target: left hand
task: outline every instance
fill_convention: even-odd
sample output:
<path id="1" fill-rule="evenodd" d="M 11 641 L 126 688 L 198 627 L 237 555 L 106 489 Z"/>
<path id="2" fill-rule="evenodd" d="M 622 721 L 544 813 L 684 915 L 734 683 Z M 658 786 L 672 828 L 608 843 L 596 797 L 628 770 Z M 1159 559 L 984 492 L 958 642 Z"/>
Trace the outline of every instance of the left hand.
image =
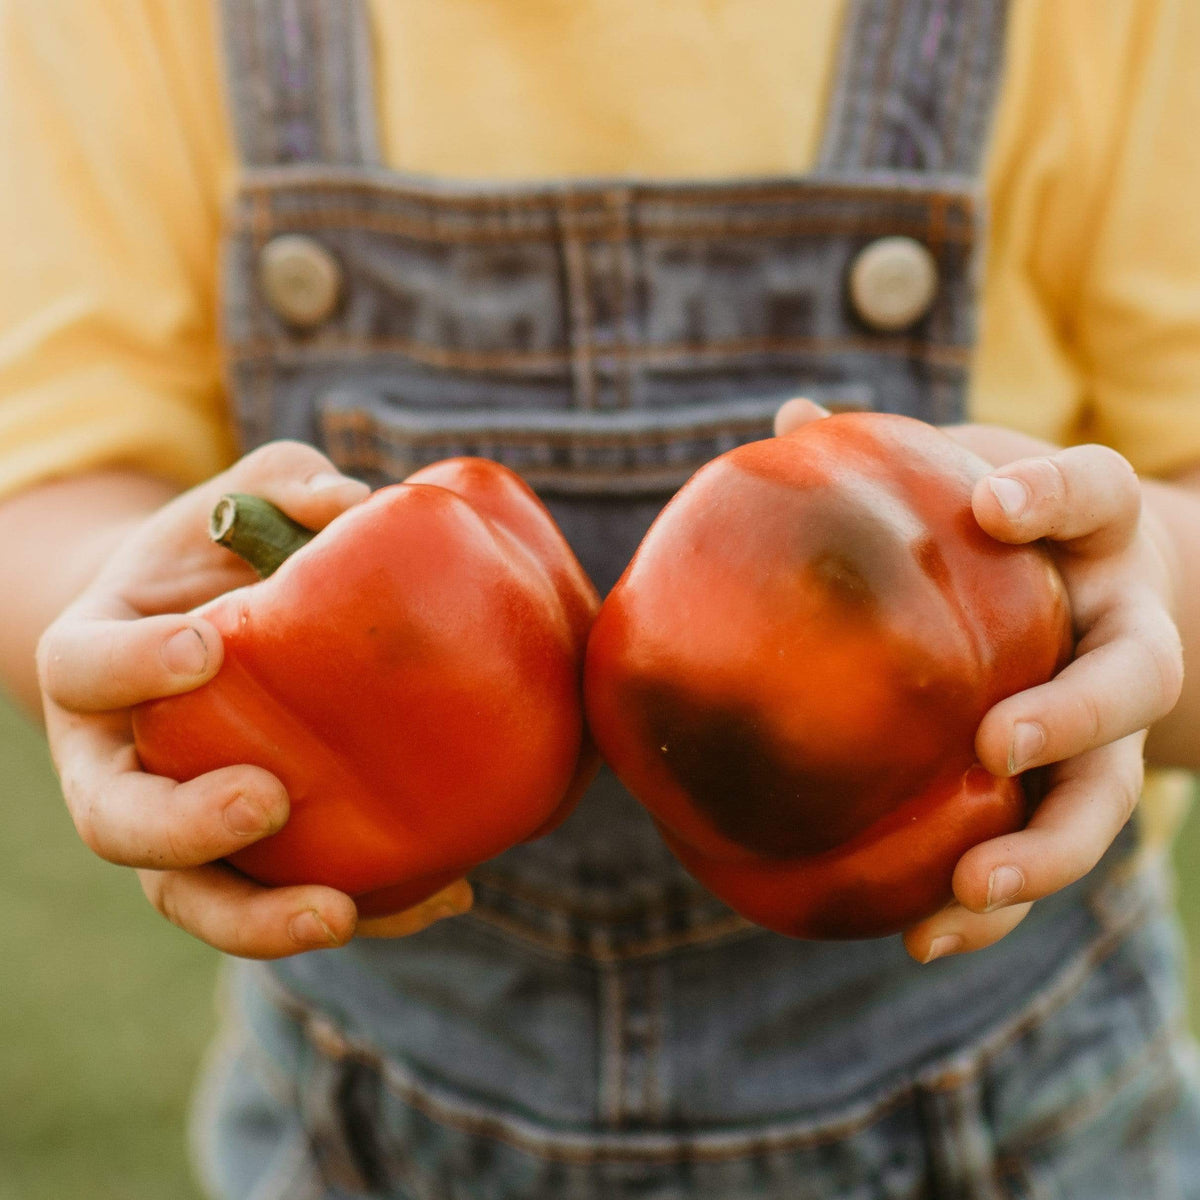
<path id="1" fill-rule="evenodd" d="M 1142 792 L 1144 745 L 1148 727 L 1169 713 L 1180 697 L 1183 675 L 1182 647 L 1173 616 L 1175 587 L 1164 538 L 1143 511 L 1141 485 L 1128 461 L 1104 445 L 1084 445 L 1064 449 L 1006 429 L 968 424 L 945 431 L 998 469 L 978 481 L 971 503 L 981 528 L 1000 541 L 1016 544 L 1046 539 L 1067 588 L 1077 642 L 1074 659 L 1050 682 L 1006 698 L 986 713 L 976 734 L 976 753 L 986 770 L 1007 777 L 1035 767 L 1047 767 L 1047 789 L 1025 829 L 975 846 L 958 861 L 953 878 L 954 902 L 905 931 L 907 951 L 919 962 L 987 947 L 1016 927 L 1035 901 L 1076 882 L 1095 866 L 1130 817 Z M 775 420 L 780 435 L 826 414 L 806 400 L 785 403 Z"/>

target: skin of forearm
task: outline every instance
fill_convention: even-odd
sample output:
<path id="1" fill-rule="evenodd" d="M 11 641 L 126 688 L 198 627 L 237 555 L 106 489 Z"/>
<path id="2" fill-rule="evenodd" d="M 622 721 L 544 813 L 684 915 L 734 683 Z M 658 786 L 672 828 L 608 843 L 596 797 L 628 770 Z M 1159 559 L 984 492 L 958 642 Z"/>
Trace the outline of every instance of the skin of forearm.
<path id="1" fill-rule="evenodd" d="M 42 632 L 88 583 L 128 531 L 172 498 L 178 490 L 164 481 L 133 470 L 103 470 L 38 485 L 0 501 L 0 685 L 33 719 L 41 720 L 41 704 L 34 653 Z"/>
<path id="2" fill-rule="evenodd" d="M 1200 467 L 1194 467 L 1167 482 L 1143 481 L 1145 510 L 1165 539 L 1164 556 L 1174 577 L 1176 603 L 1174 615 L 1181 635 L 1184 657 L 1184 683 L 1181 698 L 1171 713 L 1152 727 L 1146 746 L 1146 759 L 1155 765 L 1200 770 Z"/>

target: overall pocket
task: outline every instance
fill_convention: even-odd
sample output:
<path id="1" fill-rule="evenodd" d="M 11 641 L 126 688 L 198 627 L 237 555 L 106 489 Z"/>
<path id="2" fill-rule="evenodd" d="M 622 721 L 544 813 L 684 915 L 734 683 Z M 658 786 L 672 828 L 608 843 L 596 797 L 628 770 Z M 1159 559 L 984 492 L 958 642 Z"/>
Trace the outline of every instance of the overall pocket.
<path id="1" fill-rule="evenodd" d="M 457 404 L 440 407 L 408 403 L 389 388 L 339 388 L 326 393 L 318 405 L 318 427 L 322 443 L 332 460 L 342 469 L 376 486 L 400 479 L 429 464 L 460 455 L 484 457 L 508 466 L 542 495 L 668 497 L 704 463 L 741 444 L 771 436 L 773 417 L 788 395 L 715 400 L 678 406 L 612 410 L 589 410 L 540 407 L 475 407 Z M 840 388 L 828 394 L 808 394 L 833 409 L 865 409 L 873 406 L 870 388 Z"/>

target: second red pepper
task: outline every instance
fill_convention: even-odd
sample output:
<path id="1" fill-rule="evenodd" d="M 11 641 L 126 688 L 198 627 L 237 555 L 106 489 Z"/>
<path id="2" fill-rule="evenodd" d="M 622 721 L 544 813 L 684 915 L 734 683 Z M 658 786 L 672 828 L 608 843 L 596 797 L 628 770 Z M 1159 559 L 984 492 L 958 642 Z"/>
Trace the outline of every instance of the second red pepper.
<path id="1" fill-rule="evenodd" d="M 1002 698 L 1049 679 L 1069 656 L 1073 642 L 1064 587 L 1044 547 L 1003 545 L 982 532 L 971 510 L 972 487 L 989 467 L 932 426 L 899 416 L 856 413 L 814 421 L 791 435 L 736 448 L 701 469 L 663 511 L 602 608 L 590 638 L 586 675 L 588 717 L 603 755 L 654 816 L 669 846 L 697 878 L 749 919 L 780 932 L 814 939 L 871 936 L 899 931 L 947 902 L 954 863 L 972 845 L 1022 826 L 1027 808 L 1019 779 L 993 778 L 976 760 L 973 737 L 984 713 Z"/>

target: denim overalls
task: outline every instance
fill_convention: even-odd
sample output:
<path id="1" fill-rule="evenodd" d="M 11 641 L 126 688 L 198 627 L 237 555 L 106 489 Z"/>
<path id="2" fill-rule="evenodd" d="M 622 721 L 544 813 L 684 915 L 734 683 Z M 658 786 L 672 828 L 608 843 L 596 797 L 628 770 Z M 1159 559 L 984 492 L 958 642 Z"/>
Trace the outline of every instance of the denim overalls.
<path id="1" fill-rule="evenodd" d="M 362 941 L 269 965 L 237 963 L 229 974 L 227 1019 L 195 1108 L 197 1158 L 214 1197 L 286 1200 L 365 1196 L 466 1200 L 1046 1198 L 1200 1197 L 1200 1123 L 1180 1008 L 1174 928 L 1163 915 L 1160 863 L 1147 869 L 1127 834 L 1086 881 L 1047 901 L 995 949 L 917 967 L 897 939 L 826 944 L 795 942 L 751 927 L 679 869 L 634 801 L 605 772 L 562 829 L 478 869 L 475 912 L 399 942 Z M 978 175 L 1000 69 L 1007 6 L 997 0 L 851 0 L 819 164 L 807 177 L 661 184 L 625 178 L 512 186 L 405 177 L 381 168 L 373 120 L 372 63 L 364 3 L 339 0 L 224 0 L 229 95 L 244 171 L 228 225 L 223 268 L 224 335 L 232 400 L 246 449 L 277 436 L 315 442 L 344 470 L 379 485 L 447 455 L 480 454 L 513 466 L 538 489 L 602 593 L 613 584 L 664 500 L 707 458 L 768 433 L 778 403 L 800 393 L 836 408 L 877 408 L 944 422 L 961 419 L 982 231 Z M 917 303 L 898 330 L 887 313 Z"/>

